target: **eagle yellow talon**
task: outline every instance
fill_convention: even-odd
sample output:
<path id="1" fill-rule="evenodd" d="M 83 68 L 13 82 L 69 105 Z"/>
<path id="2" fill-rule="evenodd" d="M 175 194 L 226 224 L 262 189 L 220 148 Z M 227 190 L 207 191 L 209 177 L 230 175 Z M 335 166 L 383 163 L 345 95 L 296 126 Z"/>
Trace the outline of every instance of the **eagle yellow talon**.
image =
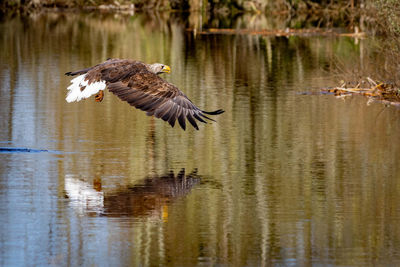
<path id="1" fill-rule="evenodd" d="M 95 101 L 97 102 L 101 102 L 103 100 L 104 96 L 104 92 L 105 91 L 101 90 L 99 92 L 95 97 Z"/>

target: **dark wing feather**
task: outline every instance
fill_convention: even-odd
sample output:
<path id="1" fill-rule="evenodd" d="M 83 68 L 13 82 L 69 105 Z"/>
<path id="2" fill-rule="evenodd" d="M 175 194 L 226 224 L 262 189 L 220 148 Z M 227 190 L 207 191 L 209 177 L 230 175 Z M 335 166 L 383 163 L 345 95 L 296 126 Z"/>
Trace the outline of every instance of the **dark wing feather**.
<path id="1" fill-rule="evenodd" d="M 80 74 L 78 75 L 86 73 L 92 69 L 93 69 L 93 67 L 89 67 L 91 68 L 88 68 L 81 70 L 73 72 L 69 72 L 65 73 L 65 75 L 70 76 L 74 76 Z"/>
<path id="2" fill-rule="evenodd" d="M 84 74 L 92 70 L 98 70 L 98 69 L 103 67 L 108 66 L 111 64 L 115 64 L 116 62 L 125 61 L 127 60 L 115 59 L 108 58 L 107 61 L 104 62 L 96 65 L 92 67 L 87 68 L 77 71 L 73 72 L 69 72 L 65 73 L 65 75 L 70 76 L 74 76 L 80 74 L 78 75 Z"/>
<path id="3" fill-rule="evenodd" d="M 135 67 L 122 66 L 116 68 L 102 69 L 102 79 L 108 82 L 108 89 L 122 100 L 139 109 L 145 111 L 147 115 L 156 117 L 168 122 L 173 128 L 177 119 L 182 129 L 186 130 L 186 118 L 195 129 L 199 129 L 195 119 L 206 124 L 206 122 L 203 118 L 213 120 L 203 114 L 214 115 L 220 114 L 224 111 L 220 110 L 210 112 L 202 111 L 197 107 L 175 86 L 143 68 L 141 70 Z"/>
<path id="4" fill-rule="evenodd" d="M 114 62 L 113 62 L 102 67 L 99 71 L 101 74 L 102 79 L 109 83 L 115 83 L 119 81 L 125 82 L 130 80 L 132 76 L 140 72 L 147 71 L 146 65 L 142 62 L 129 60 L 119 60 Z"/>
<path id="5" fill-rule="evenodd" d="M 64 75 L 72 76 L 77 75 L 86 74 L 85 80 L 86 80 L 90 83 L 99 81 L 104 80 L 108 82 L 114 82 L 127 80 L 135 73 L 146 69 L 146 66 L 143 62 L 124 59 L 107 59 L 107 61 L 103 62 L 92 67 L 73 72 L 68 72 Z"/>

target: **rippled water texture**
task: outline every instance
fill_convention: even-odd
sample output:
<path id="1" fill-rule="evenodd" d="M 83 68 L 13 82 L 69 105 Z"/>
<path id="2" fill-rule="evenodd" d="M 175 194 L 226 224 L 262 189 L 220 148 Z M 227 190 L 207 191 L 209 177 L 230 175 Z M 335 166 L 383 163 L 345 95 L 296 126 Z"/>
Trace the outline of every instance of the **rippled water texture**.
<path id="1" fill-rule="evenodd" d="M 0 266 L 147 266 L 167 265 L 184 266 L 221 264 L 226 266 L 309 265 L 313 264 L 348 265 L 400 264 L 400 114 L 399 110 L 376 103 L 367 106 L 366 98 L 356 97 L 343 101 L 330 95 L 302 95 L 322 87 L 337 85 L 341 78 L 332 71 L 337 64 L 362 66 L 374 51 L 369 39 L 358 40 L 346 37 L 265 37 L 254 35 L 200 35 L 185 29 L 196 26 L 196 21 L 163 15 L 151 17 L 139 14 L 132 16 L 81 14 L 49 14 L 2 19 L 0 26 L 0 147 L 30 148 L 36 151 L 1 151 L 0 160 Z M 162 77 L 178 86 L 199 107 L 206 110 L 225 109 L 225 113 L 216 117 L 217 123 L 202 125 L 199 131 L 189 129 L 185 131 L 149 117 L 107 92 L 103 103 L 96 103 L 93 99 L 69 104 L 64 101 L 69 80 L 63 73 L 99 63 L 109 57 L 130 58 L 150 62 L 161 62 L 171 66 L 173 72 Z M 250 20 L 240 22 L 242 26 L 272 28 L 281 26 L 262 20 L 253 26 Z"/>

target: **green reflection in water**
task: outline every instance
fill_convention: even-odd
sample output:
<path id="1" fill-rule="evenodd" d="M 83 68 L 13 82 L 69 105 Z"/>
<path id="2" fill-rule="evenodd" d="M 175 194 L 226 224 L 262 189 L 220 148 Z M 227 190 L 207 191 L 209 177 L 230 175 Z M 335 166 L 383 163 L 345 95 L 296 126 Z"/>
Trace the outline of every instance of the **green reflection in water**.
<path id="1" fill-rule="evenodd" d="M 369 40 L 326 37 L 295 38 L 236 35 L 196 35 L 185 30 L 194 23 L 164 15 L 154 16 L 136 15 L 132 17 L 88 14 L 45 14 L 40 16 L 6 19 L 0 25 L 0 93 L 1 141 L 15 146 L 64 151 L 63 155 L 0 155 L 0 198 L 2 218 L 1 264 L 34 264 L 101 265 L 105 262 L 115 265 L 196 265 L 201 263 L 251 266 L 281 264 L 287 265 L 332 264 L 343 265 L 399 263 L 399 163 L 400 149 L 396 144 L 400 136 L 399 111 L 376 104 L 368 106 L 362 97 L 340 101 L 331 96 L 304 96 L 296 93 L 337 84 L 339 78 L 331 73 L 337 61 L 360 65 L 370 55 Z M 152 62 L 161 62 L 172 66 L 172 74 L 163 76 L 186 93 L 199 107 L 210 110 L 222 108 L 227 112 L 217 118 L 217 123 L 206 125 L 197 131 L 191 129 L 185 132 L 149 117 L 107 93 L 101 105 L 92 99 L 68 105 L 64 100 L 69 80 L 63 73 L 98 63 L 109 57 L 129 58 Z M 162 216 L 104 217 L 78 213 L 69 199 L 65 199 L 66 183 L 71 176 L 107 198 L 143 182 L 143 178 L 163 175 L 172 169 L 177 173 L 183 168 L 189 171 L 197 168 L 202 181 L 183 197 L 167 203 Z M 129 204 L 117 200 L 118 210 Z"/>

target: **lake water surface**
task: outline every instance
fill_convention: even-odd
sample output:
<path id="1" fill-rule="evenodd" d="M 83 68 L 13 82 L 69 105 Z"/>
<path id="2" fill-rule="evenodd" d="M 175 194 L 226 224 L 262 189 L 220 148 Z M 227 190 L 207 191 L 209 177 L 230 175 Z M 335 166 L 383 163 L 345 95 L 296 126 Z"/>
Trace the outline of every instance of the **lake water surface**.
<path id="1" fill-rule="evenodd" d="M 400 265 L 400 110 L 377 103 L 368 104 L 364 97 L 355 97 L 342 100 L 330 95 L 304 95 L 303 92 L 317 92 L 319 88 L 338 85 L 342 79 L 335 70 L 338 63 L 348 66 L 364 66 L 374 48 L 372 40 L 330 36 L 290 37 L 270 37 L 255 35 L 198 34 L 186 28 L 200 27 L 195 22 L 172 16 L 134 14 L 134 16 L 50 13 L 39 15 L 3 18 L 0 25 L 0 146 L 50 150 L 46 152 L 3 151 L 0 156 L 0 266 L 174 266 L 217 265 L 227 266 L 388 265 Z M 70 104 L 64 101 L 70 78 L 63 73 L 94 65 L 110 57 L 126 58 L 169 64 L 173 71 L 163 77 L 177 86 L 197 105 L 204 110 L 225 109 L 225 113 L 216 117 L 217 122 L 201 126 L 200 130 L 172 128 L 165 122 L 147 116 L 107 92 L 102 103 L 97 103 L 92 99 Z M 268 21 L 240 21 L 235 27 L 280 27 Z"/>

